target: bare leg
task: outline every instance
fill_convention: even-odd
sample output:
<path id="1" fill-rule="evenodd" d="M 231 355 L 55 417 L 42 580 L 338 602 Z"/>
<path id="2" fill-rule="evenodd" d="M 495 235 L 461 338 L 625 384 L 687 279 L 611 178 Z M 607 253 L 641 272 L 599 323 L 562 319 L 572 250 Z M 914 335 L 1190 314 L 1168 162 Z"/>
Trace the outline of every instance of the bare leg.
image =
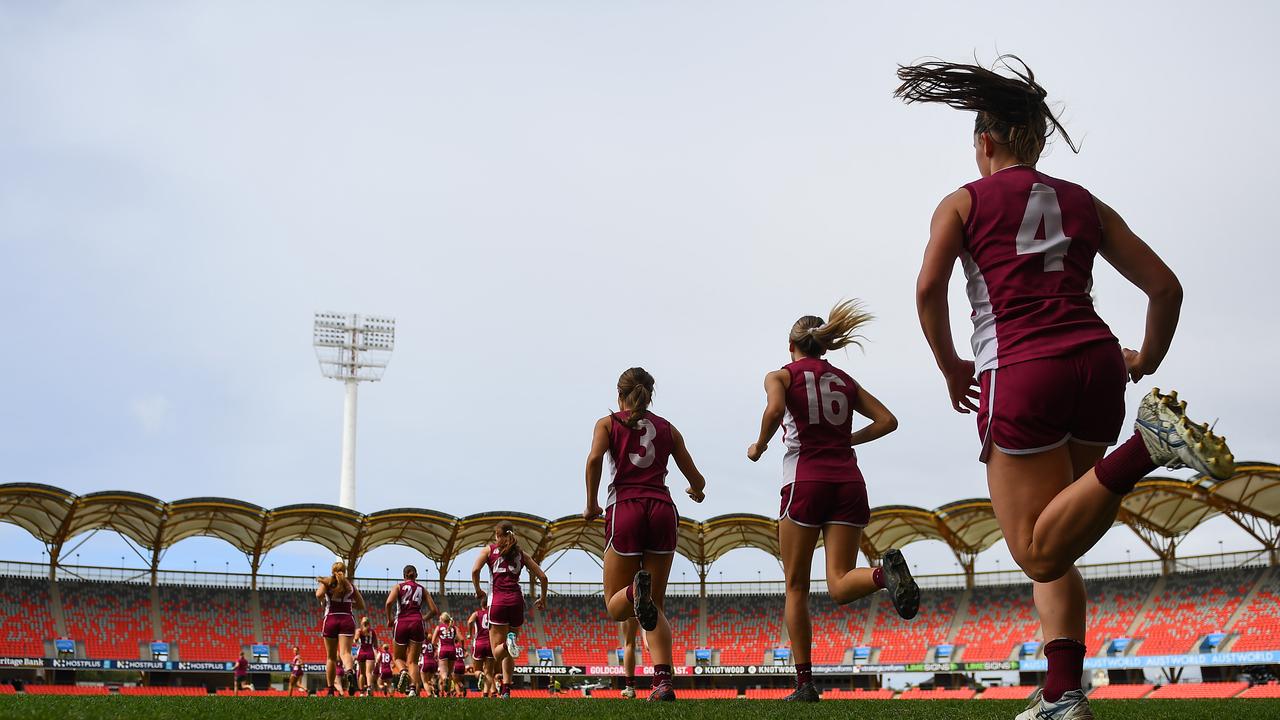
<path id="1" fill-rule="evenodd" d="M 785 620 L 792 646 L 793 661 L 798 664 L 811 662 L 811 627 L 809 611 L 807 606 L 812 559 L 820 529 L 801 526 L 784 517 L 779 523 L 780 546 L 786 586 L 785 605 Z"/>
<path id="2" fill-rule="evenodd" d="M 658 624 L 653 631 L 645 631 L 651 656 L 655 665 L 672 665 L 672 636 L 670 626 L 665 613 L 665 594 L 674 554 L 645 553 L 642 564 L 651 575 L 651 597 L 658 610 Z"/>
<path id="3" fill-rule="evenodd" d="M 338 646 L 338 639 L 325 637 L 324 640 L 326 648 L 326 680 L 328 688 L 333 688 L 335 684 L 335 680 Z"/>
<path id="4" fill-rule="evenodd" d="M 416 690 L 422 682 L 419 661 L 422 646 L 421 643 L 410 641 L 406 648 L 407 668 L 412 686 Z"/>
<path id="5" fill-rule="evenodd" d="M 506 639 L 508 632 L 512 630 L 509 625 L 496 624 L 491 621 L 489 630 L 491 647 L 493 652 L 495 665 L 501 670 L 501 683 L 510 685 L 515 664 L 514 659 L 506 646 Z"/>
<path id="6" fill-rule="evenodd" d="M 352 640 L 352 636 L 346 635 L 339 635 L 338 640 L 339 655 L 344 669 L 344 673 L 349 675 L 355 672 L 355 668 L 351 653 Z M 358 675 L 355 679 L 358 681 Z"/>
<path id="7" fill-rule="evenodd" d="M 833 601 L 838 604 L 845 604 L 874 593 L 879 590 L 873 580 L 873 570 L 869 568 L 855 568 L 862 532 L 862 528 L 837 524 L 828 524 L 822 528 L 826 561 L 826 573 L 828 590 Z"/>
<path id="8" fill-rule="evenodd" d="M 623 622 L 624 634 L 624 652 L 623 663 L 625 675 L 629 682 L 633 682 L 635 677 L 637 641 L 639 630 L 639 622 L 633 617 Z"/>
<path id="9" fill-rule="evenodd" d="M 604 554 L 604 592 L 606 600 L 606 609 L 612 619 L 620 622 L 634 617 L 634 604 L 627 596 L 627 592 L 632 584 L 635 575 L 641 568 L 642 560 L 641 556 L 628 556 L 620 555 L 610 548 Z M 667 567 L 669 572 L 670 559 L 668 559 Z"/>

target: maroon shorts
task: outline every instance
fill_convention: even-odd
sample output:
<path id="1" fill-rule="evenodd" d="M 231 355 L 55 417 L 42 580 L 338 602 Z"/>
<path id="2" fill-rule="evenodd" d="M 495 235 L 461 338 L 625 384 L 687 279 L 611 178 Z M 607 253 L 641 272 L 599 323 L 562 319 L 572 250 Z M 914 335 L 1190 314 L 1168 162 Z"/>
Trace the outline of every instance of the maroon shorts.
<path id="1" fill-rule="evenodd" d="M 422 617 L 410 616 L 409 617 L 397 618 L 394 630 L 394 641 L 396 645 L 406 645 L 411 642 L 421 644 L 425 641 L 425 632 Z"/>
<path id="2" fill-rule="evenodd" d="M 354 618 L 350 615 L 327 615 L 324 619 L 322 627 L 322 637 L 327 638 L 335 639 L 341 635 L 349 636 L 353 636 L 355 632 L 355 623 Z"/>
<path id="3" fill-rule="evenodd" d="M 504 625 L 513 628 L 518 628 L 522 626 L 524 618 L 524 602 L 523 595 L 502 596 L 490 596 L 488 617 L 491 625 Z"/>
<path id="4" fill-rule="evenodd" d="M 438 662 L 434 660 L 430 660 L 423 663 L 421 667 L 422 671 L 430 675 L 434 675 L 438 672 L 439 668 Z"/>
<path id="5" fill-rule="evenodd" d="M 380 672 L 380 679 L 385 683 L 389 682 L 393 676 L 392 672 L 387 671 L 385 672 Z"/>
<path id="6" fill-rule="evenodd" d="M 465 674 L 466 670 L 464 661 L 460 658 L 455 660 L 453 668 L 453 674 L 458 675 Z"/>
<path id="7" fill-rule="evenodd" d="M 786 518 L 799 525 L 810 527 L 821 527 L 828 524 L 835 524 L 864 527 L 869 523 L 870 513 L 865 483 L 854 481 L 836 482 L 814 481 L 797 481 L 783 487 L 781 493 L 781 506 L 779 519 Z"/>
<path id="8" fill-rule="evenodd" d="M 1129 376 L 1118 344 L 1103 342 L 1088 345 L 1069 355 L 1029 360 L 984 372 L 980 379 L 980 408 L 977 420 L 982 447 L 980 458 L 985 463 L 993 448 L 1012 455 L 1032 454 L 1056 448 L 1070 441 L 1104 447 L 1115 444 L 1126 419 L 1124 392 Z"/>
<path id="9" fill-rule="evenodd" d="M 645 553 L 664 554 L 674 554 L 677 544 L 678 514 L 674 505 L 670 502 L 651 498 L 642 498 L 620 501 L 610 506 L 605 513 L 606 548 L 612 548 L 616 554 L 626 556 L 640 556 Z"/>
<path id="10" fill-rule="evenodd" d="M 372 661 L 376 659 L 376 653 L 371 649 L 362 649 L 357 652 L 355 659 L 358 661 Z"/>
<path id="11" fill-rule="evenodd" d="M 476 642 L 473 649 L 473 659 L 480 660 L 493 659 L 492 648 L 489 642 L 479 643 L 481 642 Z"/>
<path id="12" fill-rule="evenodd" d="M 449 665 L 456 659 L 456 650 L 450 650 L 448 651 L 438 651 L 437 656 L 439 662 Z"/>

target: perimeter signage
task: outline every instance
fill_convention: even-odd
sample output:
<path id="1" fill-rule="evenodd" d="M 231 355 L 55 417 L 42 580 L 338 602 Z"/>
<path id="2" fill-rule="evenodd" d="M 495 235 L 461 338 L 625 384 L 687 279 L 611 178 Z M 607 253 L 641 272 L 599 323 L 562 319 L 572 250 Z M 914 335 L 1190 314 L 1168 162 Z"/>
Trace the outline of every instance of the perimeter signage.
<path id="1" fill-rule="evenodd" d="M 585 675 L 585 668 L 581 666 L 545 665 L 521 666 L 519 665 L 514 668 L 514 674 L 521 675 Z"/>
<path id="2" fill-rule="evenodd" d="M 1099 657 L 1085 658 L 1084 669 L 1130 669 L 1202 666 L 1242 666 L 1280 664 L 1280 651 L 1262 651 L 1258 652 L 1224 653 L 1199 653 L 1179 655 Z M 1022 661 L 1022 669 L 1030 671 L 1047 671 L 1047 661 L 1042 659 Z"/>

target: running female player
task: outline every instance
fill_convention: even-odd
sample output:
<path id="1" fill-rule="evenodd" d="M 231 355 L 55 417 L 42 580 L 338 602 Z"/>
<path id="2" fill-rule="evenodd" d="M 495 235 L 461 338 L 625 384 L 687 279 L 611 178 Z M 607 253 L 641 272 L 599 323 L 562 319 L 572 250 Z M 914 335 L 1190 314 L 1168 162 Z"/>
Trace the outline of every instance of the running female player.
<path id="1" fill-rule="evenodd" d="M 303 670 L 303 663 L 300 654 L 300 649 L 296 645 L 293 649 L 293 658 L 291 664 L 291 671 L 289 679 L 288 694 L 292 696 L 295 690 L 300 690 L 305 694 L 305 689 L 302 685 L 304 675 Z"/>
<path id="2" fill-rule="evenodd" d="M 370 696 L 375 685 L 376 673 L 375 663 L 377 654 L 378 640 L 376 632 L 372 628 L 368 617 L 362 617 L 360 626 L 357 630 L 354 639 L 356 650 L 355 659 L 357 666 L 357 677 L 360 682 L 362 690 L 365 696 Z"/>
<path id="3" fill-rule="evenodd" d="M 335 676 L 344 693 L 348 694 L 355 683 L 355 670 L 351 652 L 352 639 L 355 633 L 355 623 L 351 608 L 365 610 L 365 602 L 358 590 L 346 577 L 346 564 L 338 560 L 331 567 L 331 575 L 327 577 L 317 577 L 318 587 L 315 595 L 325 607 L 322 631 L 327 653 L 326 668 L 327 694 L 333 695 L 335 691 Z"/>
<path id="4" fill-rule="evenodd" d="M 825 546 L 827 588 L 834 603 L 845 604 L 887 588 L 896 611 L 905 619 L 916 617 L 920 593 L 899 550 L 888 550 L 879 568 L 855 568 L 862 532 L 870 518 L 866 487 L 853 447 L 878 439 L 897 429 L 896 417 L 857 381 L 822 357 L 828 352 L 857 342 L 857 330 L 872 318 L 855 301 L 845 301 L 832 308 L 827 320 L 810 315 L 799 318 L 792 327 L 787 340 L 792 362 L 766 375 L 764 383 L 767 401 L 758 438 L 746 451 L 750 461 L 758 461 L 781 425 L 785 450 L 778 532 L 786 586 L 785 617 L 797 674 L 797 689 L 784 699 L 791 701 L 817 702 L 820 697 L 812 681 L 811 630 L 808 602 L 811 563 L 820 534 Z M 872 421 L 855 432 L 852 428 L 854 412 Z"/>
<path id="5" fill-rule="evenodd" d="M 466 665 L 467 650 L 465 639 L 460 638 L 458 644 L 452 673 L 455 691 L 455 695 L 461 697 L 466 697 L 467 692 Z"/>
<path id="6" fill-rule="evenodd" d="M 449 613 L 441 613 L 439 625 L 433 630 L 431 639 L 437 650 L 437 655 L 439 666 L 440 688 L 446 693 L 450 691 L 450 682 L 452 678 L 457 652 L 458 633 Z"/>
<path id="7" fill-rule="evenodd" d="M 1155 372 L 1165 357 L 1176 329 L 1182 297 L 1179 280 L 1154 251 L 1131 230 L 1117 212 L 1078 185 L 1046 175 L 1036 168 L 1048 136 L 1056 129 L 1073 150 L 1077 149 L 1045 101 L 1047 93 L 1020 59 L 1008 55 L 997 60 L 1013 77 L 974 65 L 932 61 L 899 69 L 897 96 L 908 102 L 938 102 L 977 113 L 972 137 L 980 178 L 944 198 L 934 213 L 916 292 L 921 325 L 947 384 L 954 410 L 976 414 L 992 504 L 1011 554 L 1033 583 L 1033 598 L 1042 623 L 1048 669 L 1045 686 L 1021 718 L 1093 718 L 1080 684 L 1085 646 L 1085 588 L 1073 563 L 1112 527 L 1124 495 L 1157 466 L 1188 467 L 1220 479 L 1231 476 L 1235 463 L 1223 439 L 1186 418 L 1185 403 L 1154 390 L 1139 403 L 1135 433 L 1104 459 L 1105 448 L 1116 443 L 1124 423 L 1124 384 Z M 1094 260 L 1099 254 L 1148 297 L 1145 336 L 1139 351 L 1123 349 L 1095 310 L 1090 294 Z M 963 263 L 972 310 L 974 360 L 963 360 L 954 348 L 948 316 L 947 285 L 957 258 Z"/>
<path id="8" fill-rule="evenodd" d="M 493 659 L 492 648 L 488 632 L 489 628 L 487 608 L 482 605 L 470 615 L 467 622 L 468 633 L 472 639 L 472 651 L 473 669 L 476 677 L 478 688 L 484 697 L 489 697 L 493 688 Z"/>
<path id="9" fill-rule="evenodd" d="M 438 615 L 438 610 L 430 593 L 416 581 L 418 574 L 415 565 L 405 565 L 402 572 L 402 581 L 390 590 L 385 605 L 388 621 L 388 627 L 393 629 L 395 667 L 399 673 L 398 689 L 402 693 L 415 694 L 421 679 L 415 675 L 419 668 L 418 657 L 425 635 L 422 609 L 424 600 L 432 616 Z"/>
<path id="10" fill-rule="evenodd" d="M 617 384 L 619 411 L 597 420 L 586 465 L 586 507 L 582 517 L 589 521 L 605 513 L 604 592 L 608 614 L 617 622 L 635 617 L 649 635 L 649 646 L 655 663 L 651 701 L 672 701 L 676 699 L 671 680 L 671 631 L 663 611 L 665 591 L 677 540 L 678 514 L 665 482 L 668 460 L 672 458 L 689 483 L 686 493 L 697 503 L 704 499 L 705 480 L 696 467 L 677 428 L 648 409 L 654 393 L 654 378 L 642 368 L 632 367 L 621 374 Z M 607 513 L 597 503 L 604 457 L 610 458 L 611 472 Z"/>
<path id="11" fill-rule="evenodd" d="M 476 596 L 483 605 L 487 601 L 489 612 L 489 635 L 495 662 L 501 665 L 502 679 L 499 686 L 499 697 L 509 698 L 516 657 L 519 653 L 517 636 L 524 619 L 524 599 L 520 584 L 520 572 L 527 567 L 531 577 L 540 581 L 540 594 L 535 601 L 535 608 L 545 609 L 548 579 L 538 564 L 520 548 L 511 522 L 503 520 L 495 526 L 491 543 L 478 554 L 472 570 L 472 578 Z M 480 587 L 481 569 L 488 566 L 491 578 L 491 594 L 487 595 Z"/>
<path id="12" fill-rule="evenodd" d="M 390 695 L 394 676 L 393 669 L 394 657 L 388 644 L 384 642 L 377 656 L 378 680 L 378 689 L 385 695 Z"/>
<path id="13" fill-rule="evenodd" d="M 438 679 L 439 665 L 434 642 L 428 640 L 422 648 L 420 671 L 420 677 L 414 687 L 419 688 L 429 696 L 438 696 Z"/>

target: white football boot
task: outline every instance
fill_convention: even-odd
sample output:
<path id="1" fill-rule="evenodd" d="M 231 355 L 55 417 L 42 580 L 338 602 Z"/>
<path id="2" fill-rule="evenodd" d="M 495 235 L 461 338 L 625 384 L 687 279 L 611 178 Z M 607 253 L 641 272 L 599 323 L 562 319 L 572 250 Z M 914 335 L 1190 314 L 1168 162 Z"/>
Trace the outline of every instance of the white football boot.
<path id="1" fill-rule="evenodd" d="M 1063 693 L 1059 700 L 1051 703 L 1044 700 L 1042 694 L 1042 690 L 1038 689 L 1032 697 L 1029 706 L 1021 713 L 1016 716 L 1014 720 L 1093 720 L 1095 719 L 1083 690 L 1073 690 Z"/>
<path id="2" fill-rule="evenodd" d="M 1215 435 L 1208 424 L 1194 424 L 1185 414 L 1186 402 L 1178 400 L 1176 391 L 1166 395 L 1161 394 L 1158 388 L 1154 388 L 1140 401 L 1135 428 L 1142 437 L 1152 460 L 1158 465 L 1173 469 L 1188 467 L 1222 481 L 1232 476 L 1235 466 L 1234 459 L 1223 437 Z"/>

